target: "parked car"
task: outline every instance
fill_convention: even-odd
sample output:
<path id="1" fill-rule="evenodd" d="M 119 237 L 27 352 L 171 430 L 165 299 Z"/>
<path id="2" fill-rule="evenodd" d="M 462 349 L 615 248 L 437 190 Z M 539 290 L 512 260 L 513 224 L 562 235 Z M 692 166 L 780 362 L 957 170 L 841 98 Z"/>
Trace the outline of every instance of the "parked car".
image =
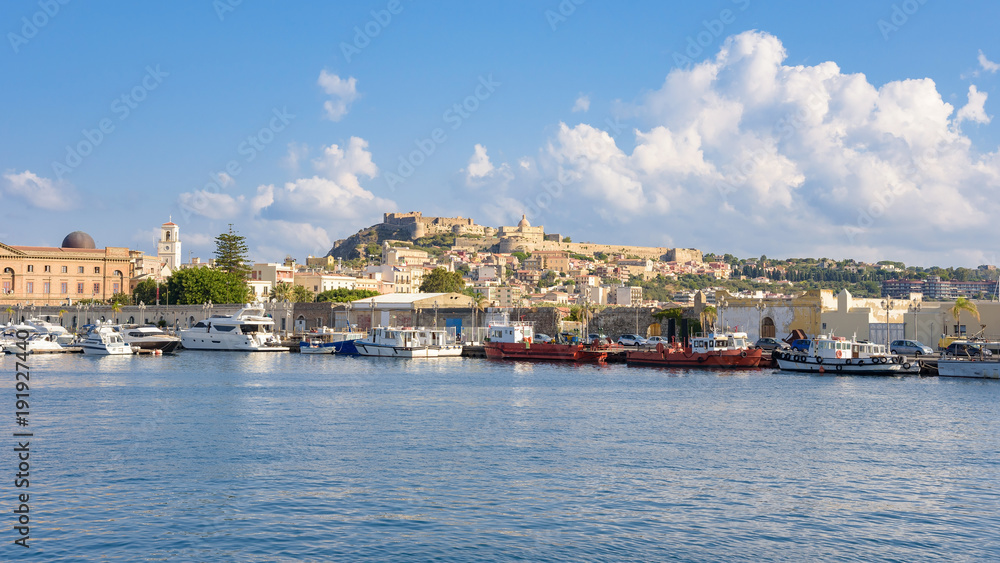
<path id="1" fill-rule="evenodd" d="M 670 344 L 668 339 L 666 337 L 658 336 L 653 336 L 645 340 L 648 346 L 655 346 L 660 343 L 662 343 L 666 346 Z"/>
<path id="2" fill-rule="evenodd" d="M 944 351 L 945 355 L 964 357 L 969 356 L 969 357 L 984 356 L 992 356 L 992 352 L 980 345 L 967 342 L 952 342 Z"/>
<path id="3" fill-rule="evenodd" d="M 647 342 L 645 338 L 639 335 L 635 334 L 625 334 L 620 336 L 618 340 L 618 344 L 624 346 L 634 346 L 638 347 L 646 344 Z"/>
<path id="4" fill-rule="evenodd" d="M 534 336 L 534 341 L 541 343 L 551 343 L 553 339 L 549 336 L 545 334 L 541 333 L 536 333 Z"/>
<path id="5" fill-rule="evenodd" d="M 775 338 L 763 337 L 758 339 L 754 345 L 757 348 L 767 351 L 782 350 L 790 348 L 788 344 Z"/>
<path id="6" fill-rule="evenodd" d="M 810 346 L 811 340 L 807 339 L 798 339 L 793 341 L 790 348 L 796 350 L 803 352 L 807 352 Z"/>
<path id="7" fill-rule="evenodd" d="M 602 341 L 600 340 L 607 341 L 607 336 L 602 333 L 591 333 L 587 335 L 586 343 L 589 344 L 593 343 L 596 341 Z"/>
<path id="8" fill-rule="evenodd" d="M 912 340 L 893 340 L 890 345 L 890 349 L 891 353 L 895 354 L 912 355 L 916 356 L 925 355 L 933 354 L 933 349 L 925 345 L 918 341 Z"/>

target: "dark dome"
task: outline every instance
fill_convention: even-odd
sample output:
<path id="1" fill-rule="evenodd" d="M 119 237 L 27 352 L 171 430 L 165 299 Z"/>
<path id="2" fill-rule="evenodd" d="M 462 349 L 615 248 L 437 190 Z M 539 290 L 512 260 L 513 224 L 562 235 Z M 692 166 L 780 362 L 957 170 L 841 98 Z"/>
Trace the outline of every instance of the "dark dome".
<path id="1" fill-rule="evenodd" d="M 94 239 L 88 234 L 82 231 L 74 231 L 65 237 L 61 245 L 62 248 L 82 249 L 95 249 L 96 245 Z"/>

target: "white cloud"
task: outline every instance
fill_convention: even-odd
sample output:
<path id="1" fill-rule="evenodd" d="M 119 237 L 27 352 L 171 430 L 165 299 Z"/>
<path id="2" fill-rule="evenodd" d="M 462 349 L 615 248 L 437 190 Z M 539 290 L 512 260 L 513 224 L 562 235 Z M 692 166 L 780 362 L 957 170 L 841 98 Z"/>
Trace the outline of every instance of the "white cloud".
<path id="1" fill-rule="evenodd" d="M 219 172 L 218 176 L 221 187 L 227 187 L 232 186 L 235 182 L 233 178 L 228 174 L 224 172 Z"/>
<path id="2" fill-rule="evenodd" d="M 539 155 L 535 180 L 524 169 L 493 213 L 521 204 L 534 224 L 592 218 L 590 231 L 603 230 L 602 239 L 620 239 L 622 222 L 634 227 L 628 240 L 655 239 L 666 230 L 678 244 L 752 255 L 759 254 L 897 259 L 920 263 L 954 261 L 953 249 L 966 243 L 970 233 L 987 232 L 1000 208 L 993 195 L 1000 189 L 1000 151 L 981 155 L 957 127 L 962 121 L 989 122 L 983 106 L 987 95 L 970 87 L 968 104 L 958 111 L 944 100 L 931 79 L 896 80 L 876 88 L 861 74 L 846 74 L 832 61 L 810 66 L 785 66 L 786 51 L 778 38 L 762 32 L 746 32 L 726 39 L 714 57 L 687 69 L 671 69 L 660 88 L 643 95 L 623 113 L 637 122 L 633 138 L 620 138 L 587 123 L 571 127 L 562 123 Z"/>
<path id="3" fill-rule="evenodd" d="M 327 118 L 333 121 L 340 121 L 348 112 L 350 104 L 357 99 L 356 79 L 352 77 L 343 80 L 336 74 L 328 73 L 324 68 L 319 76 L 318 83 L 327 95 L 333 96 L 332 100 L 327 100 L 324 104 L 324 108 Z"/>
<path id="4" fill-rule="evenodd" d="M 589 96 L 581 94 L 576 100 L 572 109 L 572 112 L 588 112 L 590 105 L 590 101 Z"/>
<path id="5" fill-rule="evenodd" d="M 309 151 L 309 147 L 305 144 L 293 143 L 288 144 L 288 151 L 286 157 L 282 160 L 282 164 L 294 174 L 299 172 L 300 163 L 307 158 Z"/>
<path id="6" fill-rule="evenodd" d="M 982 50 L 979 50 L 978 55 L 978 61 L 982 69 L 988 72 L 992 73 L 996 73 L 1000 68 L 1000 64 L 991 61 L 987 59 Z"/>
<path id="7" fill-rule="evenodd" d="M 987 93 L 978 91 L 975 85 L 970 85 L 968 93 L 968 101 L 967 105 L 961 108 L 956 115 L 956 121 L 959 123 L 966 120 L 984 124 L 990 123 L 992 117 L 985 113 L 984 105 L 988 95 Z"/>
<path id="8" fill-rule="evenodd" d="M 344 146 L 334 144 L 321 148 L 317 157 L 309 161 L 315 174 L 282 184 L 261 184 L 251 193 L 218 193 L 202 190 L 180 194 L 179 202 L 182 207 L 208 219 L 232 221 L 251 225 L 246 234 L 258 260 L 282 260 L 286 254 L 322 254 L 330 249 L 334 237 L 346 237 L 362 226 L 378 223 L 383 212 L 396 210 L 396 202 L 378 196 L 363 187 L 364 181 L 374 179 L 379 173 L 364 139 L 352 136 Z M 300 158 L 307 153 L 301 145 L 289 149 Z"/>
<path id="9" fill-rule="evenodd" d="M 4 174 L 6 195 L 21 199 L 30 205 L 42 209 L 56 211 L 67 210 L 76 207 L 78 199 L 76 191 L 73 186 L 63 181 L 55 181 L 37 175 L 28 170 L 20 173 L 8 172 Z"/>
<path id="10" fill-rule="evenodd" d="M 474 153 L 468 162 L 467 171 L 467 180 L 471 180 L 485 177 L 495 169 L 488 156 L 486 147 L 477 143 L 474 148 Z"/>
<path id="11" fill-rule="evenodd" d="M 246 211 L 246 198 L 241 195 L 234 197 L 226 193 L 216 192 L 208 190 L 197 190 L 193 192 L 184 192 L 179 195 L 179 203 L 182 209 L 207 218 L 219 220 L 224 219 L 233 219 Z"/>

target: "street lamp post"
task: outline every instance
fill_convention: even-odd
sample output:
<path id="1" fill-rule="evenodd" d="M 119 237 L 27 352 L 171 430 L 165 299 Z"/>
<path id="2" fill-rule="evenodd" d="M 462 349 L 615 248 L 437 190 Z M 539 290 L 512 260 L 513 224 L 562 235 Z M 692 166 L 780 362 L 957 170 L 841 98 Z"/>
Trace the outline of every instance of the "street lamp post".
<path id="1" fill-rule="evenodd" d="M 886 311 L 886 349 L 888 352 L 890 347 L 889 326 L 889 319 L 890 311 L 893 305 L 893 300 L 889 297 L 888 297 L 880 303 L 882 304 Z"/>
<path id="2" fill-rule="evenodd" d="M 915 300 L 912 300 L 908 308 L 913 316 L 913 323 L 914 331 L 913 338 L 920 341 L 918 332 L 919 326 L 918 320 L 919 318 L 919 312 L 921 309 L 921 303 Z M 904 337 L 905 335 L 905 326 L 904 328 Z"/>
<path id="3" fill-rule="evenodd" d="M 762 312 L 765 307 L 761 299 L 755 306 L 755 308 L 758 312 L 758 339 L 763 337 L 762 332 Z"/>

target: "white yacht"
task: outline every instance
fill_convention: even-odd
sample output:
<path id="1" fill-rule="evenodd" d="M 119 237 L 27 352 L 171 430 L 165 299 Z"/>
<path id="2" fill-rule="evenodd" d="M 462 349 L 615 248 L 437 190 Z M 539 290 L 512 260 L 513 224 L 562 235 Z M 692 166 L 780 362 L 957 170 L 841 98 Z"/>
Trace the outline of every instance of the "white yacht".
<path id="1" fill-rule="evenodd" d="M 63 352 L 69 351 L 57 342 L 54 335 L 48 334 L 43 334 L 35 332 L 30 335 L 25 343 L 24 353 L 44 353 Z M 17 340 L 13 342 L 7 342 L 4 346 L 4 352 L 8 354 L 15 354 L 22 353 L 22 348 L 16 344 Z"/>
<path id="2" fill-rule="evenodd" d="M 51 340 L 57 341 L 60 345 L 65 346 L 72 344 L 76 341 L 76 337 L 61 325 L 55 324 L 36 318 L 25 320 L 26 325 L 32 327 L 38 332 L 42 334 L 48 334 L 54 336 Z"/>
<path id="3" fill-rule="evenodd" d="M 379 327 L 371 330 L 367 337 L 354 342 L 359 354 L 365 356 L 379 356 L 409 358 L 454 357 L 461 355 L 463 347 L 443 329 L 417 328 L 389 328 Z"/>
<path id="4" fill-rule="evenodd" d="M 94 328 L 79 345 L 85 355 L 131 355 L 133 351 L 130 345 L 124 341 L 122 335 L 110 326 L 102 325 Z"/>
<path id="5" fill-rule="evenodd" d="M 121 333 L 124 341 L 130 345 L 133 349 L 158 350 L 164 353 L 171 353 L 181 345 L 181 340 L 179 337 L 171 336 L 159 328 L 152 326 L 121 326 L 114 328 Z"/>
<path id="6" fill-rule="evenodd" d="M 214 315 L 210 318 L 199 322 L 191 328 L 179 331 L 183 348 L 197 350 L 242 351 L 289 351 L 288 347 L 281 346 L 280 339 L 273 333 L 274 323 L 273 319 L 264 315 L 264 308 L 247 305 L 232 315 Z"/>

